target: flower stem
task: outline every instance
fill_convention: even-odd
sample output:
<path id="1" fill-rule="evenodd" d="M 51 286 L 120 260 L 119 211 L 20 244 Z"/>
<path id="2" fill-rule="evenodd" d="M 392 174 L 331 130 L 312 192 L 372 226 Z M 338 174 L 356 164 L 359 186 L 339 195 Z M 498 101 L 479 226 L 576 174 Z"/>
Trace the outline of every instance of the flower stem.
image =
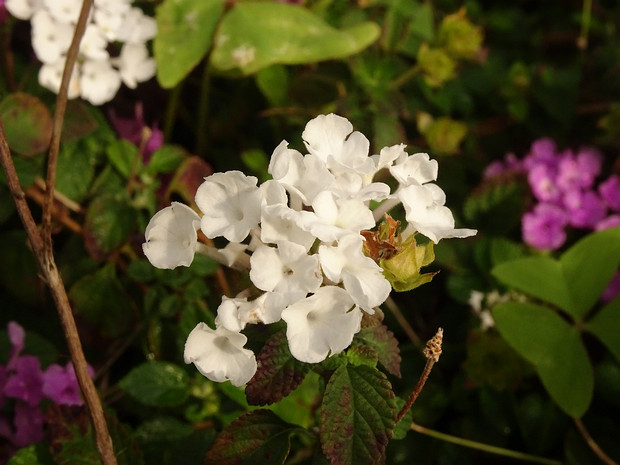
<path id="1" fill-rule="evenodd" d="M 401 410 L 396 417 L 395 423 L 398 423 L 412 406 L 422 390 L 434 364 L 438 361 L 442 351 L 443 329 L 439 328 L 434 336 L 426 344 L 426 346 L 423 352 L 427 360 L 425 367 L 413 391 L 404 407 Z"/>
<path id="2" fill-rule="evenodd" d="M 536 456 L 496 446 L 486 444 L 458 437 L 443 433 L 412 423 L 410 428 L 419 433 L 448 442 L 470 448 L 484 451 L 490 453 L 525 461 L 549 465 L 562 465 L 562 462 L 555 460 Z"/>
<path id="3" fill-rule="evenodd" d="M 575 424 L 588 445 L 601 461 L 607 465 L 619 465 L 615 461 L 608 456 L 600 447 L 592 437 L 587 430 L 581 419 L 576 418 L 574 421 Z"/>

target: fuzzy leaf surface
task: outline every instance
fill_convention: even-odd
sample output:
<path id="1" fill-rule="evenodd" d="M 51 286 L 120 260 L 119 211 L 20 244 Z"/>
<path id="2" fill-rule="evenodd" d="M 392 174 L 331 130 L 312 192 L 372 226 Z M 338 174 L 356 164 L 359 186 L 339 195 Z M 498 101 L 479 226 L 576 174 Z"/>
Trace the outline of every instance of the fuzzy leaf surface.
<path id="1" fill-rule="evenodd" d="M 286 337 L 286 331 L 282 329 L 267 341 L 257 358 L 258 368 L 256 373 L 246 386 L 246 394 L 249 405 L 263 405 L 275 403 L 288 395 L 301 384 L 309 370 L 309 365 L 298 361 L 291 355 Z"/>
<path id="2" fill-rule="evenodd" d="M 208 452 L 204 464 L 209 465 L 278 465 L 283 464 L 290 450 L 290 436 L 297 428 L 283 421 L 272 412 L 264 409 L 259 409 L 244 414 L 225 428 L 217 437 L 212 447 Z"/>
<path id="3" fill-rule="evenodd" d="M 381 324 L 377 326 L 362 328 L 355 337 L 352 344 L 352 348 L 360 346 L 365 346 L 373 349 L 377 354 L 379 363 L 391 374 L 398 377 L 401 376 L 400 368 L 401 360 L 400 352 L 398 342 L 393 333 L 384 325 Z"/>
<path id="4" fill-rule="evenodd" d="M 189 382 L 187 374 L 182 368 L 171 363 L 156 361 L 152 361 L 137 366 L 133 369 L 119 382 L 119 386 L 126 391 L 134 398 L 142 404 L 157 407 L 170 407 L 182 404 L 189 397 Z"/>
<path id="5" fill-rule="evenodd" d="M 333 373 L 326 387 L 324 397 L 319 412 L 321 421 L 320 428 L 320 437 L 323 451 L 333 464 L 343 465 L 370 464 L 377 464 L 382 462 L 387 443 L 392 436 L 397 406 L 391 386 L 385 375 L 376 369 L 363 365 L 357 366 L 343 365 Z"/>

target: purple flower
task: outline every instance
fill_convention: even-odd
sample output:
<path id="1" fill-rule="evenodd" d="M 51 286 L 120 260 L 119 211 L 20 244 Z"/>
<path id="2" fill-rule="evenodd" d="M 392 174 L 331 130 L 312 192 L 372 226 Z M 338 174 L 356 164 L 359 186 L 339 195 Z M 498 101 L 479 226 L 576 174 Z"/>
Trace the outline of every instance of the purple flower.
<path id="1" fill-rule="evenodd" d="M 531 146 L 529 154 L 523 159 L 523 165 L 526 170 L 531 170 L 534 166 L 542 164 L 551 167 L 557 165 L 556 144 L 551 138 L 541 138 L 534 141 Z"/>
<path id="2" fill-rule="evenodd" d="M 535 197 L 542 202 L 555 202 L 559 200 L 561 196 L 561 193 L 556 184 L 557 171 L 554 167 L 541 163 L 532 167 L 528 174 L 528 181 Z"/>
<path id="3" fill-rule="evenodd" d="M 57 364 L 50 365 L 43 374 L 44 383 L 43 386 L 43 394 L 58 404 L 74 406 L 82 405 L 83 401 L 80 394 L 80 390 L 76 375 L 72 363 L 68 363 L 63 367 Z M 89 372 L 91 377 L 95 374 L 89 365 Z"/>
<path id="4" fill-rule="evenodd" d="M 559 207 L 555 205 L 547 203 L 541 203 L 535 206 L 533 211 L 526 213 L 522 218 L 522 233 L 524 242 L 529 245 L 540 250 L 557 249 L 566 241 L 566 234 L 564 228 L 567 224 L 568 218 L 564 211 Z"/>
<path id="5" fill-rule="evenodd" d="M 563 199 L 569 219 L 569 223 L 574 227 L 581 228 L 594 229 L 598 223 L 605 218 L 607 210 L 604 203 L 594 191 L 587 191 L 583 192 L 578 190 L 573 190 L 565 194 Z"/>
<path id="6" fill-rule="evenodd" d="M 32 406 L 37 406 L 43 398 L 43 385 L 42 374 L 39 360 L 35 356 L 21 356 L 16 360 L 11 369 L 7 370 L 7 378 L 3 392 L 4 396 L 19 399 Z"/>
<path id="7" fill-rule="evenodd" d="M 620 226 L 620 215 L 615 214 L 617 215 L 610 215 L 605 218 L 598 223 L 597 224 L 594 229 L 597 231 L 601 231 L 607 229 Z"/>
<path id="8" fill-rule="evenodd" d="M 152 154 L 163 145 L 163 132 L 155 126 L 149 128 L 144 121 L 142 104 L 138 103 L 135 109 L 135 116 L 132 118 L 117 117 L 113 112 L 110 116 L 111 123 L 120 137 L 129 141 L 140 148 L 145 163 L 148 163 Z"/>
<path id="9" fill-rule="evenodd" d="M 45 418 L 43 413 L 39 410 L 38 406 L 33 406 L 23 402 L 17 402 L 15 405 L 14 428 L 14 432 L 11 439 L 14 445 L 19 448 L 41 441 L 43 438 L 43 426 Z"/>
<path id="10" fill-rule="evenodd" d="M 519 173 L 524 171 L 524 169 L 522 161 L 518 159 L 514 153 L 509 153 L 505 155 L 504 160 L 497 160 L 489 164 L 484 171 L 483 176 L 484 179 L 487 179 L 498 176 L 505 173 Z"/>
<path id="11" fill-rule="evenodd" d="M 620 212 L 620 177 L 617 175 L 613 175 L 603 182 L 599 184 L 598 189 L 600 195 L 603 200 L 610 209 L 616 212 Z"/>
<path id="12" fill-rule="evenodd" d="M 594 183 L 595 178 L 600 174 L 601 166 L 601 154 L 593 148 L 589 149 L 584 148 L 580 150 L 576 157 L 571 151 L 566 151 L 561 157 L 558 167 L 557 184 L 560 189 L 566 192 L 576 189 L 590 189 Z"/>

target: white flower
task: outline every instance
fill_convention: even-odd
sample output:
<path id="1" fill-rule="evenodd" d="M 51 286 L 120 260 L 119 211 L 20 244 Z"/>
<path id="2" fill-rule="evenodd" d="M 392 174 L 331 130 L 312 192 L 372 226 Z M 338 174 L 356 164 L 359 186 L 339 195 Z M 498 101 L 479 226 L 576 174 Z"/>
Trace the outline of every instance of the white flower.
<path id="1" fill-rule="evenodd" d="M 260 221 L 261 207 L 261 197 L 259 189 L 256 187 L 257 181 L 256 177 L 247 176 L 239 171 L 231 171 L 224 173 L 216 173 L 207 177 L 203 183 L 198 188 L 195 199 L 196 203 L 204 215 L 201 221 L 201 229 L 209 239 L 221 236 L 233 242 L 241 242 L 246 238 L 252 228 L 256 227 Z"/>
<path id="2" fill-rule="evenodd" d="M 308 122 L 302 134 L 302 138 L 310 154 L 317 156 L 334 172 L 353 172 L 363 175 L 373 172 L 375 168 L 374 161 L 368 156 L 369 142 L 365 136 L 357 131 L 353 132 L 353 126 L 346 118 L 333 114 L 320 115 Z"/>
<path id="3" fill-rule="evenodd" d="M 247 383 L 253 376 L 257 368 L 257 363 L 253 352 L 243 347 L 247 341 L 246 336 L 240 333 L 231 331 L 221 326 L 214 330 L 201 321 L 190 333 L 185 344 L 184 357 L 185 363 L 194 363 L 199 372 L 209 379 L 215 382 L 222 382 L 229 380 L 234 386 L 241 386 Z"/>
<path id="4" fill-rule="evenodd" d="M 308 255 L 305 248 L 301 245 L 286 241 L 282 241 L 277 243 L 277 248 L 266 246 L 260 246 L 253 253 L 250 260 L 251 265 L 250 278 L 256 287 L 262 290 L 285 293 L 301 291 L 305 294 L 309 292 L 315 292 L 320 286 L 322 279 L 318 256 L 314 255 Z"/>
<path id="5" fill-rule="evenodd" d="M 58 21 L 62 23 L 76 23 L 81 9 L 82 4 L 82 0 L 43 0 L 44 5 L 52 16 Z"/>
<path id="6" fill-rule="evenodd" d="M 157 30 L 157 25 L 155 19 L 145 15 L 140 8 L 132 7 L 124 14 L 122 23 L 117 32 L 117 40 L 124 42 L 138 44 L 143 43 L 155 37 Z"/>
<path id="7" fill-rule="evenodd" d="M 261 219 L 261 240 L 265 243 L 275 243 L 279 241 L 287 241 L 302 245 L 307 252 L 316 239 L 311 233 L 302 229 L 299 224 L 301 218 L 298 212 L 284 205 L 269 205 L 262 208 Z"/>
<path id="8" fill-rule="evenodd" d="M 125 43 L 122 48 L 118 59 L 118 63 L 121 79 L 130 88 L 135 88 L 139 82 L 143 82 L 149 79 L 155 75 L 156 69 L 155 60 L 149 56 L 146 46 L 142 43 L 137 44 L 131 43 Z"/>
<path id="9" fill-rule="evenodd" d="M 161 210 L 152 217 L 147 226 L 145 233 L 146 242 L 142 245 L 144 253 L 154 267 L 166 269 L 172 269 L 178 266 L 189 266 L 193 260 L 197 243 L 197 230 L 200 224 L 200 218 L 192 209 L 185 205 L 174 201 L 170 206 Z"/>
<path id="10" fill-rule="evenodd" d="M 38 78 L 39 84 L 57 94 L 60 88 L 63 73 L 65 65 L 64 58 L 54 63 L 48 64 L 44 63 L 39 71 Z M 71 99 L 78 97 L 80 94 L 80 83 L 78 78 L 79 74 L 77 68 L 74 68 L 72 74 L 69 84 L 68 94 L 68 98 Z"/>
<path id="11" fill-rule="evenodd" d="M 56 21 L 46 10 L 39 10 L 33 16 L 31 21 L 32 25 L 32 43 L 36 56 L 44 63 L 51 64 L 65 58 L 65 55 L 71 43 L 74 31 L 73 26 Z"/>
<path id="12" fill-rule="evenodd" d="M 87 60 L 81 65 L 80 88 L 80 96 L 94 105 L 100 105 L 112 99 L 117 92 L 121 84 L 120 74 L 112 67 L 108 61 L 99 61 Z"/>
<path id="13" fill-rule="evenodd" d="M 389 169 L 394 178 L 403 186 L 414 184 L 421 185 L 437 179 L 438 171 L 438 164 L 436 160 L 430 160 L 429 154 L 423 153 L 418 153 L 411 155 L 407 155 L 404 151 Z"/>
<path id="14" fill-rule="evenodd" d="M 19 19 L 23 20 L 27 20 L 31 18 L 33 14 L 41 8 L 42 4 L 42 0 L 6 0 L 5 6 L 9 13 Z"/>
<path id="15" fill-rule="evenodd" d="M 339 353 L 350 345 L 354 336 L 360 329 L 362 314 L 347 292 L 340 287 L 332 286 L 325 286 L 318 289 L 316 293 L 311 296 L 290 305 L 282 312 L 282 318 L 287 324 L 287 337 L 291 354 L 300 361 L 310 363 L 317 363 L 322 361 L 328 356 Z"/>
<path id="16" fill-rule="evenodd" d="M 283 185 L 291 193 L 299 196 L 305 205 L 310 205 L 316 195 L 330 187 L 334 180 L 334 176 L 327 168 L 325 162 L 318 157 L 310 154 L 304 156 L 296 150 L 288 148 L 288 142 L 282 141 L 276 148 L 271 157 L 268 171 L 274 179 Z"/>
<path id="17" fill-rule="evenodd" d="M 338 199 L 332 191 L 324 191 L 317 195 L 312 203 L 313 212 L 304 211 L 299 212 L 300 216 L 299 224 L 305 230 L 310 232 L 322 241 L 329 242 L 336 240 L 345 235 L 374 227 L 375 221 L 371 210 L 359 199 Z"/>
<path id="18" fill-rule="evenodd" d="M 344 287 L 358 306 L 370 314 L 374 313 L 374 308 L 382 304 L 387 298 L 391 290 L 391 285 L 383 275 L 382 269 L 373 260 L 362 253 L 363 237 L 358 234 L 351 234 L 340 238 L 337 246 L 321 245 L 318 252 L 322 269 L 326 277 L 335 283 L 343 282 Z"/>
<path id="19" fill-rule="evenodd" d="M 471 236 L 476 234 L 477 230 L 467 229 L 454 229 L 455 222 L 452 213 L 448 208 L 444 206 L 446 198 L 442 189 L 438 186 L 432 183 L 428 183 L 423 185 L 412 184 L 398 191 L 397 196 L 402 202 L 406 212 L 406 219 L 409 224 L 419 232 L 425 235 L 435 243 L 437 243 L 443 238 L 462 238 Z"/>
<path id="20" fill-rule="evenodd" d="M 110 57 L 106 49 L 108 44 L 108 43 L 101 29 L 93 23 L 89 23 L 86 27 L 84 35 L 80 43 L 80 52 L 85 57 L 92 60 L 106 60 Z"/>

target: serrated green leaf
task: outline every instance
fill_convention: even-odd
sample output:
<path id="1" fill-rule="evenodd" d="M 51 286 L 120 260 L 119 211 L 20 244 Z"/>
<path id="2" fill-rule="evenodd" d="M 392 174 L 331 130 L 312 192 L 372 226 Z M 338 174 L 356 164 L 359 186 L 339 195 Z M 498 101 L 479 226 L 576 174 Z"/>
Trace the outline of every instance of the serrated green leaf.
<path id="1" fill-rule="evenodd" d="M 378 360 L 387 370 L 391 374 L 398 377 L 401 376 L 400 370 L 401 358 L 398 342 L 393 333 L 384 325 L 380 325 L 361 329 L 355 336 L 352 343 L 352 348 L 359 346 L 366 346 L 371 348 L 376 352 Z"/>
<path id="2" fill-rule="evenodd" d="M 157 79 L 163 88 L 171 88 L 177 85 L 203 58 L 211 46 L 215 29 L 223 10 L 225 0 L 202 0 L 197 2 L 193 0 L 165 0 L 156 9 L 156 17 L 158 32 L 154 39 L 154 55 L 157 66 Z"/>
<path id="3" fill-rule="evenodd" d="M 110 263 L 94 273 L 86 276 L 74 283 L 69 292 L 69 296 L 72 302 L 76 313 L 98 326 L 103 335 L 112 337 L 121 335 L 128 327 L 132 319 L 132 308 L 129 297 L 124 291 L 120 282 L 116 276 L 114 264 Z"/>
<path id="4" fill-rule="evenodd" d="M 257 358 L 258 366 L 257 372 L 247 384 L 245 391 L 249 405 L 263 405 L 275 403 L 285 397 L 301 384 L 309 370 L 309 365 L 298 361 L 291 355 L 286 337 L 286 331 L 282 330 L 273 335 L 264 346 Z"/>
<path id="5" fill-rule="evenodd" d="M 187 156 L 187 154 L 185 150 L 179 146 L 169 145 L 164 145 L 154 152 L 148 164 L 143 172 L 150 175 L 169 173 L 173 172 L 182 162 Z"/>
<path id="6" fill-rule="evenodd" d="M 141 162 L 138 148 L 130 142 L 124 139 L 118 139 L 108 146 L 106 152 L 109 161 L 124 178 L 129 178 L 131 174 L 137 172 L 141 167 Z"/>
<path id="7" fill-rule="evenodd" d="M 136 400 L 145 405 L 156 407 L 172 407 L 180 405 L 188 399 L 190 389 L 188 376 L 182 368 L 174 364 L 160 361 L 152 361 L 140 365 L 134 368 L 123 378 L 119 382 L 119 387 L 126 391 Z"/>
<path id="8" fill-rule="evenodd" d="M 319 412 L 321 421 L 320 428 L 320 436 L 323 452 L 334 463 L 342 465 L 351 464 L 376 464 L 381 462 L 387 444 L 392 435 L 397 407 L 391 386 L 386 377 L 378 370 L 365 366 L 343 365 L 334 372 L 328 382 Z"/>
<path id="9" fill-rule="evenodd" d="M 204 464 L 223 465 L 240 465 L 244 464 L 253 465 L 259 464 L 272 465 L 283 464 L 290 450 L 290 436 L 297 428 L 283 421 L 269 410 L 259 409 L 244 414 L 225 428 L 217 437 L 214 444 L 207 454 Z"/>
<path id="10" fill-rule="evenodd" d="M 591 402 L 593 391 L 593 369 L 577 329 L 570 325 L 555 312 L 548 308 L 528 303 L 506 302 L 493 307 L 493 315 L 497 328 L 509 344 L 523 357 L 534 365 L 539 376 L 548 393 L 563 411 L 574 418 L 582 417 Z"/>
<path id="11" fill-rule="evenodd" d="M 84 149 L 84 144 L 74 142 L 61 145 L 58 157 L 56 184 L 56 189 L 67 197 L 77 202 L 81 202 L 88 192 L 95 174 L 95 168 L 96 154 L 88 151 Z"/>
<path id="12" fill-rule="evenodd" d="M 87 208 L 85 223 L 85 234 L 86 246 L 93 257 L 103 258 L 107 254 L 119 247 L 127 241 L 135 226 L 136 212 L 129 204 L 127 199 L 123 196 L 113 195 L 102 195 L 94 199 Z"/>
<path id="13" fill-rule="evenodd" d="M 0 103 L 0 115 L 8 143 L 11 150 L 25 156 L 33 156 L 43 152 L 48 148 L 52 133 L 52 119 L 49 110 L 38 98 L 25 93 L 19 92 L 7 95 Z"/>
<path id="14" fill-rule="evenodd" d="M 216 45 L 211 56 L 211 64 L 220 71 L 238 70 L 245 75 L 249 75 L 273 64 L 301 64 L 346 57 L 359 52 L 375 41 L 379 37 L 380 29 L 377 24 L 368 22 L 359 24 L 345 30 L 336 30 L 310 11 L 302 6 L 273 2 L 244 2 L 235 4 L 222 21 L 217 33 Z"/>
<path id="15" fill-rule="evenodd" d="M 365 365 L 370 367 L 375 368 L 378 362 L 378 354 L 372 347 L 364 345 L 352 345 L 346 352 L 348 362 L 352 365 L 358 366 Z"/>
<path id="16" fill-rule="evenodd" d="M 591 319 L 586 323 L 586 329 L 597 337 L 608 349 L 620 363 L 620 297 L 617 297 L 604 307 Z"/>

